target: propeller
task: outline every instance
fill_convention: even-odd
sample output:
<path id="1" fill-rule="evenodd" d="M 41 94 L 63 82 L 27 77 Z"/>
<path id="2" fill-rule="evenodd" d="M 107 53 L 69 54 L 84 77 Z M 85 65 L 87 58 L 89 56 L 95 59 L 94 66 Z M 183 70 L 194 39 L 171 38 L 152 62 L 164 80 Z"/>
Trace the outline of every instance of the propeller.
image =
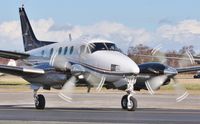
<path id="1" fill-rule="evenodd" d="M 180 67 L 184 67 L 190 65 L 194 65 L 195 64 L 195 60 L 193 56 L 189 50 L 187 50 L 182 56 L 182 58 L 186 58 L 188 59 L 183 59 L 179 60 L 179 65 Z"/>
<path id="2" fill-rule="evenodd" d="M 77 78 L 77 76 L 70 76 L 72 77 L 66 81 L 66 82 L 59 93 L 58 96 L 62 99 L 68 102 L 72 102 L 72 94 L 75 87 L 75 85 L 79 78 Z M 96 91 L 99 92 L 100 92 L 105 82 L 106 78 L 103 76 L 100 78 L 99 78 L 96 76 L 90 74 L 90 78 L 89 76 L 86 81 L 87 81 L 91 84 L 89 85 L 94 85 L 92 86 L 96 87 Z M 99 81 L 98 83 L 95 81 Z M 81 75 L 78 76 L 79 77 Z"/>
<path id="3" fill-rule="evenodd" d="M 176 102 L 180 102 L 186 98 L 187 98 L 187 97 L 189 94 L 186 89 L 185 87 L 184 87 L 179 83 L 178 82 L 175 78 L 172 78 L 172 82 L 173 84 L 172 85 L 175 90 L 176 94 Z"/>
<path id="4" fill-rule="evenodd" d="M 68 102 L 72 102 L 72 94 L 75 87 L 75 83 L 77 82 L 77 78 L 74 76 L 71 77 L 71 78 L 67 80 L 59 93 L 58 96 L 64 100 Z"/>
<path id="5" fill-rule="evenodd" d="M 160 85 L 161 87 L 166 80 L 167 79 L 167 75 L 162 75 L 160 76 L 156 76 L 152 78 L 151 78 L 145 82 L 145 84 L 148 90 L 151 95 L 155 94 L 154 90 L 156 90 L 160 88 Z"/>
<path id="6" fill-rule="evenodd" d="M 159 45 L 153 48 L 151 52 L 151 55 L 154 56 L 160 56 L 158 58 L 159 62 L 164 63 L 166 63 L 166 58 L 164 53 L 160 52 L 160 50 L 162 47 L 160 43 Z"/>
<path id="7" fill-rule="evenodd" d="M 155 94 L 155 90 L 159 89 L 169 78 L 169 80 L 171 79 L 173 84 L 174 85 L 172 85 L 176 92 L 176 97 L 177 95 L 176 102 L 179 102 L 185 99 L 189 94 L 183 86 L 179 83 L 178 82 L 175 78 L 175 77 L 178 73 L 176 69 L 168 66 L 167 65 L 163 72 L 165 74 L 161 75 L 155 76 L 146 81 L 145 84 L 148 90 L 148 91 L 151 95 Z"/>
<path id="8" fill-rule="evenodd" d="M 50 60 L 49 64 L 55 68 L 55 69 L 66 72 L 66 71 L 70 71 L 72 75 L 64 84 L 61 90 L 58 94 L 59 97 L 66 101 L 70 102 L 72 101 L 72 97 L 71 97 L 76 83 L 80 77 L 80 76 L 84 71 L 83 67 L 79 65 L 76 64 L 72 65 L 71 65 L 66 57 L 61 55 L 58 55 L 56 51 L 51 57 Z"/>
<path id="9" fill-rule="evenodd" d="M 105 76 L 101 75 L 97 75 L 99 76 L 89 73 L 88 72 L 85 76 L 86 81 L 90 84 L 89 85 L 96 87 L 96 91 L 100 92 L 105 83 L 106 79 Z M 90 91 L 91 90 L 87 91 L 90 92 Z"/>

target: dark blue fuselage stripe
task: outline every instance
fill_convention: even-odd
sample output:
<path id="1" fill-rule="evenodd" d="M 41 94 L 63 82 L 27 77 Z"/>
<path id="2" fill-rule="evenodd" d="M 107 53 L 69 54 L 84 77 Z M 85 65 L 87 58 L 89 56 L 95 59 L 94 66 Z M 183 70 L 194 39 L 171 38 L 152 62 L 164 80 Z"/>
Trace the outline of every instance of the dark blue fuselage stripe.
<path id="1" fill-rule="evenodd" d="M 124 75 L 128 76 L 135 75 L 132 73 L 116 73 L 112 71 L 110 71 L 96 67 L 83 63 L 69 61 L 69 62 L 71 65 L 76 64 L 80 65 L 88 69 L 102 74 L 106 74 L 118 76 L 126 76 Z M 56 69 L 48 64 L 50 63 L 43 63 L 37 66 L 36 67 L 36 68 L 43 69 L 46 71 L 52 70 Z"/>
<path id="2" fill-rule="evenodd" d="M 102 74 L 106 74 L 118 76 L 122 76 L 126 75 L 127 77 L 127 75 L 130 76 L 134 74 L 132 73 L 115 73 L 111 71 L 110 72 L 106 71 L 108 72 L 104 71 L 97 70 L 101 68 L 97 68 L 93 66 L 87 64 L 81 63 L 71 62 L 69 63 L 73 65 L 74 64 L 78 64 L 86 68 L 91 70 Z M 103 70 L 105 69 L 100 69 Z"/>

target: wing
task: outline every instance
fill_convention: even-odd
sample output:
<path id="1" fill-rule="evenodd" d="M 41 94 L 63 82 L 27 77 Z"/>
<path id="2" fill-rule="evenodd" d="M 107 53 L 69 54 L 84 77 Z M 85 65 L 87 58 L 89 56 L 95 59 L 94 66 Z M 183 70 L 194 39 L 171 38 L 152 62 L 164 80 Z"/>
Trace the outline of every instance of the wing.
<path id="1" fill-rule="evenodd" d="M 22 53 L 9 51 L 0 50 L 0 57 L 4 58 L 17 60 L 18 59 L 25 59 L 29 57 L 30 55 L 26 53 Z"/>
<path id="2" fill-rule="evenodd" d="M 30 67 L 25 67 L 15 66 L 1 65 L 0 66 L 0 72 L 14 75 L 19 76 L 24 76 L 28 74 L 33 74 L 40 75 L 45 74 L 45 71 L 43 69 L 39 69 Z"/>
<path id="3" fill-rule="evenodd" d="M 171 59 L 182 60 L 186 60 L 191 61 L 191 59 L 195 61 L 200 61 L 200 57 L 188 58 L 190 57 L 186 58 L 188 57 L 171 57 L 165 56 L 161 56 L 155 55 L 157 56 L 152 55 L 148 55 L 138 54 L 133 54 L 133 55 L 141 57 L 154 58 L 160 58 Z"/>
<path id="4" fill-rule="evenodd" d="M 195 71 L 199 71 L 200 70 L 200 66 L 190 66 L 192 67 L 188 67 L 176 68 L 177 72 L 180 73 L 188 72 Z"/>

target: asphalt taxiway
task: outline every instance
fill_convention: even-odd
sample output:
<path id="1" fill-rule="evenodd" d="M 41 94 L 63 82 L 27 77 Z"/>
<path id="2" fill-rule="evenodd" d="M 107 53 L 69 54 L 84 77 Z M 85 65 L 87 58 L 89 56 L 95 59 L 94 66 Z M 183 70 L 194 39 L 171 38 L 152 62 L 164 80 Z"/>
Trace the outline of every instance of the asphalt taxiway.
<path id="1" fill-rule="evenodd" d="M 73 96 L 73 101 L 70 103 L 68 103 L 57 96 L 56 92 L 46 93 L 42 93 L 45 95 L 47 103 L 45 110 L 35 110 L 34 107 L 32 95 L 32 92 L 11 92 L 7 93 L 2 91 L 0 94 L 1 103 L 0 101 L 0 123 L 23 123 L 38 123 L 55 123 L 53 124 L 60 123 L 117 123 L 150 123 L 154 124 L 161 123 L 175 123 L 182 124 L 195 123 L 200 123 L 200 95 L 191 95 L 186 99 L 179 103 L 175 103 L 175 96 L 166 94 L 153 96 L 145 94 L 139 94 L 135 96 L 138 101 L 138 109 L 133 112 L 126 111 L 121 109 L 120 103 L 121 97 L 124 93 L 111 92 L 113 93 L 93 93 L 89 94 L 85 93 L 75 93 Z"/>

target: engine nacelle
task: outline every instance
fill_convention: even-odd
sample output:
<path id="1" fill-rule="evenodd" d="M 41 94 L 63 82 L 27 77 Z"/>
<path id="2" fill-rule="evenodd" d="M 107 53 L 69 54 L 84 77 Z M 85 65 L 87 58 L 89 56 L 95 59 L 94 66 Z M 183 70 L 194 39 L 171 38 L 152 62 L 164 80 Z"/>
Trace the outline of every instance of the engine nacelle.
<path id="1" fill-rule="evenodd" d="M 54 68 L 62 71 L 66 71 L 70 69 L 71 69 L 71 65 L 66 57 L 64 56 L 56 55 L 58 56 L 52 56 L 50 60 L 49 64 L 54 67 Z"/>

